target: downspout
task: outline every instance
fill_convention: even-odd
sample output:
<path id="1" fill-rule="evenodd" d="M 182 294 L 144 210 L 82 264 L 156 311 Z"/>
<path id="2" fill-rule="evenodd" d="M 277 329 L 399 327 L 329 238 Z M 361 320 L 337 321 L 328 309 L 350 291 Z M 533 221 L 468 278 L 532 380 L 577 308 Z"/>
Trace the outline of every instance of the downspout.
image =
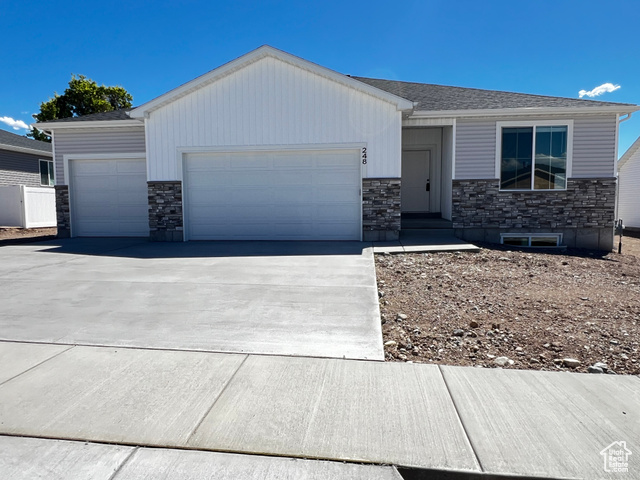
<path id="1" fill-rule="evenodd" d="M 630 119 L 632 115 L 632 111 L 622 118 L 617 114 L 616 136 L 615 143 L 615 176 L 617 180 L 616 184 L 615 205 L 615 211 L 614 213 L 616 221 L 618 220 L 619 204 L 619 200 L 620 184 L 621 180 L 619 176 L 618 163 L 619 159 L 618 158 L 619 129 L 621 123 Z"/>

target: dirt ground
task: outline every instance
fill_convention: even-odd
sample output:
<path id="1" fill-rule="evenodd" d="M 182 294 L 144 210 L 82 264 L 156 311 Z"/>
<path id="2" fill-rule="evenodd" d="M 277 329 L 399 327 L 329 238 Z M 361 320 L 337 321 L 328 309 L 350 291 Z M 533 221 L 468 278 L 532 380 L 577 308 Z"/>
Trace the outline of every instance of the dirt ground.
<path id="1" fill-rule="evenodd" d="M 544 370 L 564 370 L 599 373 L 640 374 L 640 238 L 624 237 L 622 256 L 616 253 L 603 255 L 587 251 L 569 250 L 563 253 L 544 253 L 509 249 L 487 245 L 478 253 L 392 254 L 376 255 L 376 264 L 386 361 L 406 361 L 456 365 Z"/>
<path id="2" fill-rule="evenodd" d="M 0 244 L 5 243 L 10 243 L 13 241 L 23 241 L 31 238 L 34 241 L 46 239 L 56 235 L 57 229 L 56 227 L 48 228 L 35 228 L 27 229 L 16 227 L 0 227 Z"/>

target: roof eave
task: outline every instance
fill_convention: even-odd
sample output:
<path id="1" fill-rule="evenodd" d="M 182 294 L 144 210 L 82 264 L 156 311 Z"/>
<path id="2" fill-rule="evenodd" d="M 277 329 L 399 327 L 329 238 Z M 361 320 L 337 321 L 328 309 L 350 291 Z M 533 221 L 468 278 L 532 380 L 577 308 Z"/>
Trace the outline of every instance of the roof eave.
<path id="1" fill-rule="evenodd" d="M 463 117 L 494 117 L 520 115 L 528 116 L 553 114 L 554 115 L 597 114 L 625 114 L 634 112 L 640 110 L 640 106 L 632 105 L 622 105 L 618 106 L 608 105 L 600 106 L 578 107 L 534 107 L 487 109 L 459 110 L 423 111 L 417 110 L 412 113 L 410 118 L 440 118 Z"/>
<path id="2" fill-rule="evenodd" d="M 7 150 L 22 153 L 37 155 L 42 155 L 46 156 L 51 157 L 53 156 L 52 152 L 24 147 L 22 147 L 0 143 L 0 150 Z"/>
<path id="3" fill-rule="evenodd" d="M 32 127 L 42 131 L 49 132 L 53 130 L 87 128 L 116 127 L 139 126 L 143 126 L 143 122 L 139 120 L 129 119 L 124 120 L 113 120 L 91 121 L 50 122 L 36 123 L 29 125 Z"/>
<path id="4" fill-rule="evenodd" d="M 153 111 L 200 88 L 228 75 L 262 58 L 269 56 L 276 58 L 342 84 L 359 90 L 396 105 L 397 109 L 404 112 L 413 110 L 413 102 L 329 69 L 269 46 L 265 45 L 225 64 L 186 83 L 128 112 L 131 118 L 145 118 Z"/>
<path id="5" fill-rule="evenodd" d="M 620 159 L 618 163 L 618 170 L 632 158 L 640 149 L 640 136 L 624 154 Z"/>

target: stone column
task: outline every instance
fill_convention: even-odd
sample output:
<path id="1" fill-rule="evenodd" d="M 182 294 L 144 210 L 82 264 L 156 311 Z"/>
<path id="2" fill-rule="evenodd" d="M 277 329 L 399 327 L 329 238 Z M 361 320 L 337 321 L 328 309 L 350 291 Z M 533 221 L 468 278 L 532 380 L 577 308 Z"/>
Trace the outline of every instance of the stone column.
<path id="1" fill-rule="evenodd" d="M 69 189 L 68 185 L 55 185 L 55 192 L 56 213 L 57 221 L 57 238 L 70 238 L 70 216 L 69 193 Z"/>
<path id="2" fill-rule="evenodd" d="M 399 235 L 401 227 L 401 200 L 400 196 L 401 178 L 363 178 L 362 183 L 362 189 L 363 241 L 390 241 L 399 239 Z"/>
<path id="3" fill-rule="evenodd" d="M 182 185 L 180 181 L 148 181 L 148 188 L 149 218 L 150 241 L 176 242 L 184 241 L 183 222 Z"/>

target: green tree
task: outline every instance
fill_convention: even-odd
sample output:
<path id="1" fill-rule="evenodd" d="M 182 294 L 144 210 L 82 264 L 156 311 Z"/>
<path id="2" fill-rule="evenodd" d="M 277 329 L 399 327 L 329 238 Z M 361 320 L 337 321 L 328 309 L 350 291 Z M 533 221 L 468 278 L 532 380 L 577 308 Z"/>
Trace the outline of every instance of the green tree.
<path id="1" fill-rule="evenodd" d="M 54 97 L 45 102 L 41 103 L 39 113 L 32 115 L 35 120 L 42 122 L 65 118 L 82 116 L 88 114 L 106 112 L 119 109 L 131 107 L 133 98 L 123 87 L 99 85 L 94 81 L 82 75 L 73 74 L 67 88 L 61 96 L 54 92 Z M 50 142 L 50 137 L 33 127 L 27 136 L 38 140 Z"/>

